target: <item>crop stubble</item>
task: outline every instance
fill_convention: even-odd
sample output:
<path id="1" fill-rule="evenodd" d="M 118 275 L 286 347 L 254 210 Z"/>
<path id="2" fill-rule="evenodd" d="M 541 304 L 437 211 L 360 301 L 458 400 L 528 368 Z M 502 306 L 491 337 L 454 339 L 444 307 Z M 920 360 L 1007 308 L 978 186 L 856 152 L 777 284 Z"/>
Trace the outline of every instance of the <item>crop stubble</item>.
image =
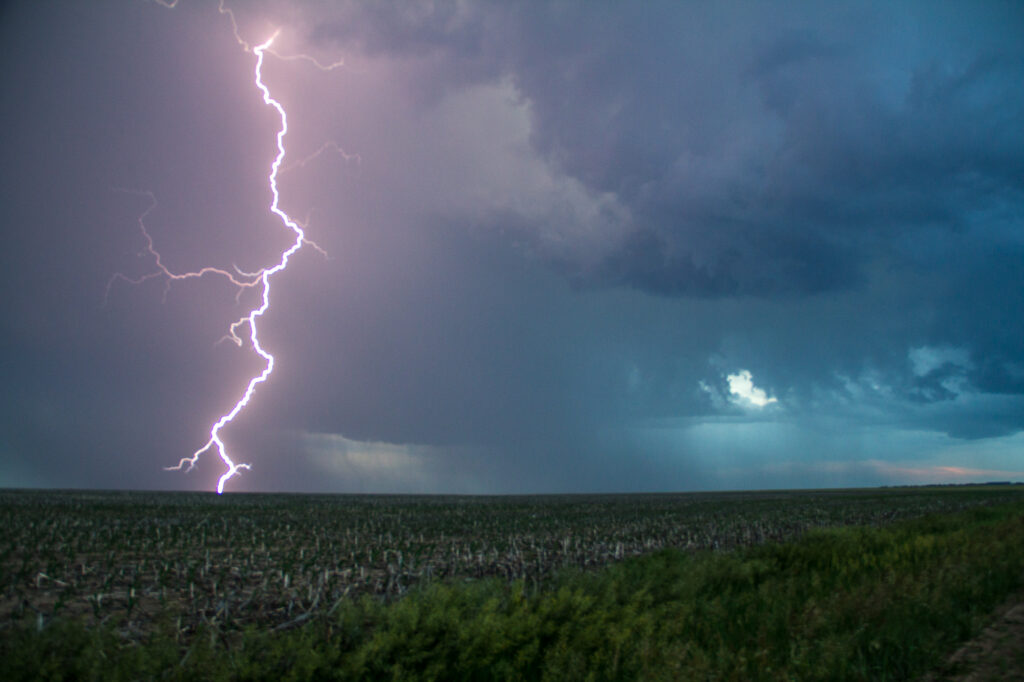
<path id="1" fill-rule="evenodd" d="M 127 640 L 142 637 L 157 623 L 171 624 L 185 640 L 202 624 L 228 635 L 249 625 L 282 630 L 331 613 L 336 604 L 365 595 L 394 599 L 413 586 L 432 580 L 470 580 L 491 576 L 520 581 L 530 590 L 562 568 L 588 569 L 670 546 L 687 550 L 722 550 L 759 543 L 792 539 L 813 528 L 842 525 L 873 525 L 1019 498 L 1021 487 L 978 487 L 782 492 L 492 497 L 419 496 L 235 495 L 219 497 L 203 493 L 0 491 L 0 630 L 32 619 L 40 629 L 55 617 L 82 618 L 91 623 L 114 623 Z"/>

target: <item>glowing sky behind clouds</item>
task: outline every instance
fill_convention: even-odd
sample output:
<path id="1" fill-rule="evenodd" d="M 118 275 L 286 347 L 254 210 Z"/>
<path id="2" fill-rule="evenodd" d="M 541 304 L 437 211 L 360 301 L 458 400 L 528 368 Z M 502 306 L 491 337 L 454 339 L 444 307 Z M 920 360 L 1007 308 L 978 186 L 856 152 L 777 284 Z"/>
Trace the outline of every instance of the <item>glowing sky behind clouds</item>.
<path id="1" fill-rule="evenodd" d="M 289 115 L 288 165 L 328 145 L 325 152 L 281 174 L 282 203 L 331 257 L 303 250 L 278 281 L 260 335 L 277 360 L 275 373 L 223 437 L 252 470 L 231 481 L 234 490 L 505 492 L 651 490 L 856 485 L 1024 478 L 1024 45 L 1024 8 L 1014 2 L 826 3 L 300 3 L 238 2 L 239 30 L 254 44 L 282 26 L 276 49 L 346 64 L 327 74 L 304 62 L 267 58 L 266 81 Z M 213 460 L 187 475 L 162 470 L 203 443 L 211 420 L 231 404 L 259 359 L 218 340 L 244 308 L 217 278 L 175 283 L 165 297 L 161 281 L 104 289 L 113 272 L 135 277 L 152 270 L 136 222 L 149 199 L 114 188 L 152 191 L 158 203 L 146 222 L 170 270 L 263 267 L 289 240 L 267 210 L 266 168 L 274 153 L 275 119 L 251 84 L 253 55 L 240 49 L 215 3 L 182 1 L 174 11 L 143 0 L 99 3 L 8 3 L 0 12 L 0 114 L 5 162 L 0 169 L 4 415 L 0 435 L 0 485 L 211 489 L 220 471 Z"/>

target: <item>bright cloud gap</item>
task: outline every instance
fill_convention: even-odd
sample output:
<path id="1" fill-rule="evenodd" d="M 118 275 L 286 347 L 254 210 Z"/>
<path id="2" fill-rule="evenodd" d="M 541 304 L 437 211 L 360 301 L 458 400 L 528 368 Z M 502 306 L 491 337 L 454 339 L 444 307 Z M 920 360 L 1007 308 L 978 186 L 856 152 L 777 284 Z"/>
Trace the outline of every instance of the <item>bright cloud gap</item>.
<path id="1" fill-rule="evenodd" d="M 747 370 L 742 370 L 733 374 L 727 375 L 726 379 L 728 383 L 732 401 L 736 404 L 744 406 L 752 406 L 758 408 L 763 408 L 771 404 L 778 403 L 777 398 L 768 396 L 764 390 L 754 385 L 751 372 Z"/>

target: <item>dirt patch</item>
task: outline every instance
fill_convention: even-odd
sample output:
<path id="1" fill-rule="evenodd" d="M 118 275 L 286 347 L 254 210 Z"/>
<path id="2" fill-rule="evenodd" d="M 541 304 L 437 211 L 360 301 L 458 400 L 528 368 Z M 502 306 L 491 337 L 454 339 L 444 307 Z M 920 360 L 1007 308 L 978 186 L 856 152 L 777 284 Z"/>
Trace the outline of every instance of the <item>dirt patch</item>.
<path id="1" fill-rule="evenodd" d="M 941 668 L 921 678 L 920 682 L 970 682 L 1024 680 L 1024 592 L 1018 592 L 996 609 L 994 621 L 978 636 L 965 644 L 951 656 Z"/>

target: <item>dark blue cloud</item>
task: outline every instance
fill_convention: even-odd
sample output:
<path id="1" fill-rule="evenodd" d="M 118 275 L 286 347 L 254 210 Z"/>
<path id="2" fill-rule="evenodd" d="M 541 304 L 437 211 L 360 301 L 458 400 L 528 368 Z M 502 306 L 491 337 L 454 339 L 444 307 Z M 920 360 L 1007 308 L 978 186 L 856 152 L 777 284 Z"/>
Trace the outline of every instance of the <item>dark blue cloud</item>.
<path id="1" fill-rule="evenodd" d="M 1021 204 L 1024 100 L 1015 85 L 1024 77 L 1024 52 L 1011 27 L 1024 25 L 1020 10 L 1009 6 L 840 4 L 824 9 L 806 5 L 771 8 L 652 3 L 627 11 L 576 4 L 513 7 L 440 4 L 417 7 L 349 6 L 336 20 L 317 23 L 312 38 L 378 54 L 422 59 L 421 89 L 441 94 L 470 80 L 510 78 L 530 108 L 534 148 L 548 161 L 597 192 L 612 192 L 631 213 L 623 236 L 589 277 L 670 295 L 768 295 L 841 289 L 862 284 L 864 268 L 879 258 L 905 255 L 908 240 L 958 240 L 991 213 L 1010 213 Z"/>

